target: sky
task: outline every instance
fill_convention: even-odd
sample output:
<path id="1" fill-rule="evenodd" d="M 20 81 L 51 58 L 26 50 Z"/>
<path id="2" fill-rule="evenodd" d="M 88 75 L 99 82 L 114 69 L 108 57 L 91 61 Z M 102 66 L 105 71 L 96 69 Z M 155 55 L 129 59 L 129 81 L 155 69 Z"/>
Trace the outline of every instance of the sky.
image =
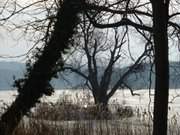
<path id="1" fill-rule="evenodd" d="M 32 17 L 31 13 L 36 13 L 40 11 L 35 9 L 38 7 L 32 7 L 31 9 L 27 9 L 25 13 L 29 13 L 27 14 L 19 14 L 11 18 L 10 19 L 8 23 L 7 21 L 4 25 L 0 25 L 0 61 L 12 61 L 25 62 L 26 58 L 26 56 L 20 57 L 18 56 L 26 54 L 32 47 L 34 44 L 35 43 L 29 40 L 33 40 L 35 39 L 30 36 L 29 37 L 27 32 L 25 37 L 25 34 L 23 30 L 21 29 L 13 29 L 16 27 L 13 25 L 18 25 L 18 27 L 24 24 L 25 22 L 37 17 L 37 15 L 33 15 Z M 16 2 L 21 4 L 21 6 L 26 5 L 30 5 L 28 4 L 36 1 L 38 0 L 16 0 L 18 1 Z M 0 15 L 0 19 L 3 18 L 3 15 L 6 16 L 9 14 L 6 12 L 2 12 L 5 14 Z M 7 6 L 8 11 L 9 10 L 11 10 L 15 7 Z M 3 5 L 2 1 L 0 1 L 0 8 L 2 4 Z M 42 17 L 42 15 L 38 15 L 38 17 Z M 18 11 L 18 7 L 16 7 L 17 9 Z"/>
<path id="2" fill-rule="evenodd" d="M 34 43 L 26 39 L 28 37 L 23 37 L 22 32 L 23 31 L 17 30 L 9 32 L 9 28 L 5 28 L 4 26 L 0 26 L 0 61 L 12 61 L 25 62 L 26 58 L 27 57 L 16 57 L 14 56 L 17 56 L 22 55 L 28 52 L 28 51 L 34 44 Z M 142 51 L 143 49 L 143 45 L 142 40 L 139 39 L 135 36 L 133 36 L 131 42 L 132 46 L 131 47 L 131 51 L 133 55 L 133 56 L 137 57 Z M 180 59 L 180 53 L 178 50 L 177 45 L 172 45 L 172 42 L 170 42 L 169 49 L 170 47 L 169 53 L 169 57 L 171 61 L 179 61 Z M 20 22 L 24 20 L 28 16 L 17 16 L 17 17 L 12 19 L 12 22 Z M 27 4 L 29 3 L 26 3 L 31 1 L 24 0 L 17 0 L 22 4 Z M 9 57 L 14 57 L 14 58 L 7 58 Z"/>
<path id="3" fill-rule="evenodd" d="M 25 62 L 25 57 L 17 57 L 19 56 L 27 53 L 30 48 L 31 48 L 33 43 L 22 38 L 23 39 L 19 39 L 19 35 L 18 35 L 15 33 L 9 33 L 9 32 L 5 30 L 0 28 L 0 62 L 1 60 L 6 61 L 14 61 Z"/>

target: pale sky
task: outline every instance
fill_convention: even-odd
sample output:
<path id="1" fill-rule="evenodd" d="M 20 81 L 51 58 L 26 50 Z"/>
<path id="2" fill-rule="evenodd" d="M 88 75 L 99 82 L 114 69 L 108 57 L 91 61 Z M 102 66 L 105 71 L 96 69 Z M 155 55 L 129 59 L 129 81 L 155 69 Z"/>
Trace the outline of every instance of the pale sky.
<path id="1" fill-rule="evenodd" d="M 21 55 L 27 53 L 30 48 L 31 48 L 33 43 L 29 42 L 31 41 L 26 41 L 26 40 L 22 38 L 23 39 L 18 39 L 18 36 L 14 33 L 10 33 L 5 30 L 4 30 L 0 28 L 0 60 L 17 61 L 23 62 L 25 59 L 25 57 L 13 58 L 7 58 L 5 57 L 9 57 L 13 56 L 12 57 Z"/>
<path id="2" fill-rule="evenodd" d="M 34 43 L 31 42 L 25 39 L 24 38 L 21 33 L 20 31 L 16 31 L 9 33 L 5 28 L 1 27 L 0 28 L 0 61 L 3 60 L 25 62 L 25 57 L 15 58 L 2 58 L 1 56 L 5 57 L 12 56 L 16 56 L 24 54 L 31 48 Z M 138 55 L 142 52 L 142 48 L 143 44 L 142 41 L 135 37 L 134 38 L 131 42 L 132 46 L 131 51 L 134 56 Z M 170 60 L 175 61 L 179 61 L 180 59 L 180 54 L 177 48 L 177 45 L 175 48 L 175 45 L 170 45 L 170 49 L 169 52 L 170 56 Z M 26 4 L 30 2 L 29 0 L 17 0 L 21 3 Z M 19 21 L 25 18 L 21 18 L 21 16 L 18 17 L 20 18 L 13 18 L 13 21 L 17 21 L 14 19 L 16 19 Z M 35 1 L 37 0 L 33 0 Z"/>
<path id="3" fill-rule="evenodd" d="M 10 57 L 22 55 L 28 52 L 28 51 L 34 44 L 34 42 L 30 42 L 30 40 L 34 40 L 29 36 L 29 37 L 26 35 L 25 37 L 23 31 L 19 29 L 8 32 L 14 28 L 12 24 L 16 24 L 21 25 L 26 22 L 29 18 L 30 21 L 32 18 L 30 14 L 32 13 L 40 11 L 35 9 L 38 7 L 34 7 L 30 9 L 25 10 L 29 12 L 29 14 L 26 15 L 22 14 L 15 16 L 10 19 L 10 22 L 6 23 L 2 26 L 0 26 L 0 62 L 1 60 L 10 61 L 16 61 L 25 62 L 25 57 L 11 58 L 7 58 L 5 57 Z M 22 5 L 28 5 L 33 2 L 38 1 L 36 0 L 18 0 L 16 1 Z M 0 1 L 0 6 L 4 4 L 2 3 L 5 1 Z M 12 10 L 10 6 L 7 6 L 8 10 Z M 3 15 L 0 15 L 0 19 L 3 18 Z M 37 15 L 32 15 L 34 16 L 32 17 L 37 17 Z M 3 13 L 5 14 L 4 16 L 8 13 Z M 40 17 L 43 15 L 38 15 Z M 28 37 L 30 39 L 27 39 Z M 12 2 L 14 1 L 9 1 Z"/>

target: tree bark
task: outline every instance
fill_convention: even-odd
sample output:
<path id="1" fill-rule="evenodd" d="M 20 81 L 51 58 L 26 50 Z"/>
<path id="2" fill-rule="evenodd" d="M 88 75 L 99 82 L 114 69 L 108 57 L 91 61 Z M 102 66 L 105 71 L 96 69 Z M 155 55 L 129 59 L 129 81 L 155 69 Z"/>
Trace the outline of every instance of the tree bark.
<path id="1" fill-rule="evenodd" d="M 155 91 L 154 108 L 153 135 L 167 135 L 167 124 L 168 106 L 169 86 L 169 69 L 168 50 L 168 36 L 167 32 L 168 16 L 168 8 L 169 2 L 165 0 L 152 0 L 153 16 L 154 43 L 155 53 L 155 73 L 156 71 Z"/>
<path id="2" fill-rule="evenodd" d="M 25 80 L 21 88 L 18 88 L 19 94 L 8 110 L 1 116 L 0 123 L 0 135 L 11 135 L 18 124 L 24 115 L 26 115 L 29 110 L 37 103 L 39 99 L 43 94 L 50 95 L 53 91 L 53 90 L 49 88 L 49 82 L 53 76 L 54 76 L 56 71 L 53 69 L 56 68 L 57 61 L 61 59 L 61 56 L 65 49 L 68 49 L 68 43 L 72 36 L 75 31 L 74 30 L 77 24 L 79 19 L 77 15 L 80 10 L 80 0 L 64 0 L 62 5 L 59 10 L 57 14 L 57 19 L 54 26 L 54 30 L 48 42 L 45 46 L 38 59 L 34 64 L 32 68 L 29 72 L 25 78 Z"/>
<path id="3" fill-rule="evenodd" d="M 94 99 L 95 101 L 95 105 L 100 105 L 107 106 L 108 104 L 108 100 L 107 95 L 99 94 L 101 95 L 95 95 Z"/>

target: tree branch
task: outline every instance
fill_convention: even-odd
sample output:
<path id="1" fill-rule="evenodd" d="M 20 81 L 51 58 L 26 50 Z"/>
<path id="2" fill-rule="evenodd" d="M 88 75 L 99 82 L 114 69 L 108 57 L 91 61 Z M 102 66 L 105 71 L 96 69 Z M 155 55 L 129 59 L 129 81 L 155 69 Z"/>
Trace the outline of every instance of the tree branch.
<path id="1" fill-rule="evenodd" d="M 72 68 L 74 67 L 68 67 L 64 66 L 63 69 L 64 70 L 69 70 L 79 75 L 84 78 L 84 79 L 89 80 L 88 76 L 87 76 L 79 70 L 77 69 Z"/>
<path id="2" fill-rule="evenodd" d="M 134 27 L 134 28 L 143 30 L 151 32 L 153 32 L 153 31 L 152 27 L 147 26 L 142 24 L 138 24 L 126 18 L 123 18 L 119 21 L 114 23 L 106 24 L 102 24 L 98 23 L 92 18 L 87 14 L 87 16 L 92 24 L 95 26 L 93 27 L 102 28 L 100 29 L 107 28 L 117 27 L 124 26 L 128 26 L 126 25 L 130 26 Z"/>
<path id="3" fill-rule="evenodd" d="M 143 15 L 148 17 L 152 17 L 152 14 L 138 10 L 134 9 L 135 8 L 131 9 L 127 9 L 126 11 L 118 10 L 111 9 L 110 7 L 96 5 L 94 4 L 86 4 L 84 8 L 87 10 L 94 10 L 100 12 L 104 11 L 114 14 L 119 14 L 123 15 L 127 13 L 130 14 L 134 14 L 135 13 L 139 15 Z"/>
<path id="4" fill-rule="evenodd" d="M 140 94 L 136 93 L 135 94 L 133 90 L 129 85 L 128 87 L 127 83 L 123 82 L 123 85 L 129 89 L 131 93 L 132 96 L 140 96 Z"/>
<path id="5" fill-rule="evenodd" d="M 145 48 L 145 50 L 141 55 L 136 61 L 123 75 L 123 76 L 120 77 L 120 78 L 111 90 L 108 94 L 108 96 L 106 97 L 110 98 L 116 91 L 119 87 L 124 81 L 125 79 L 132 71 L 139 63 L 147 53 L 147 52 L 151 50 L 146 50 Z"/>

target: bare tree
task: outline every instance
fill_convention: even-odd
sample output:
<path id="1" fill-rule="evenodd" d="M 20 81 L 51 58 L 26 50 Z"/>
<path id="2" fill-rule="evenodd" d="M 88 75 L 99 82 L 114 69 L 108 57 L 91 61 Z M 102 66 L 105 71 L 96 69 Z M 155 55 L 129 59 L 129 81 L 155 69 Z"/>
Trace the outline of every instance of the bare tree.
<path id="1" fill-rule="evenodd" d="M 75 36 L 75 43 L 74 55 L 72 55 L 72 60 L 66 64 L 63 68 L 66 70 L 69 70 L 79 75 L 84 79 L 86 88 L 90 89 L 94 98 L 95 104 L 99 105 L 107 105 L 109 100 L 120 87 L 125 87 L 129 88 L 126 80 L 128 76 L 132 73 L 135 68 L 138 68 L 138 65 L 146 58 L 147 54 L 151 52 L 153 48 L 149 48 L 149 42 L 145 47 L 144 51 L 129 67 L 126 71 L 122 71 L 117 74 L 116 68 L 121 66 L 121 64 L 124 60 L 128 61 L 127 54 L 125 48 L 128 44 L 126 43 L 127 37 L 127 28 L 122 29 L 114 28 L 108 31 L 101 32 L 94 28 L 84 19 L 84 22 L 80 24 L 80 28 L 79 31 L 80 35 Z M 132 89 L 130 89 L 133 95 L 134 94 Z M 75 60 L 75 56 L 79 60 Z M 113 77 L 115 75 L 116 73 L 116 77 Z M 112 78 L 117 78 L 113 80 Z"/>
<path id="2" fill-rule="evenodd" d="M 155 58 L 155 73 L 156 77 L 155 88 L 155 96 L 154 113 L 154 117 L 153 134 L 156 135 L 162 134 L 165 135 L 167 134 L 167 119 L 168 109 L 169 75 L 169 70 L 168 47 L 168 36 L 175 34 L 177 39 L 179 39 L 179 34 L 176 34 L 180 27 L 178 23 L 176 22 L 178 17 L 180 13 L 176 7 L 174 7 L 175 5 L 179 6 L 179 2 L 171 0 L 163 0 L 137 1 L 130 0 L 126 1 L 119 1 L 112 3 L 108 3 L 107 0 L 105 5 L 99 5 L 91 4 L 91 9 L 93 9 L 99 13 L 104 13 L 102 14 L 110 13 L 110 18 L 104 21 L 100 21 L 91 14 L 87 12 L 87 15 L 91 21 L 93 25 L 99 28 L 107 28 L 125 26 L 130 26 L 135 28 L 138 32 L 142 32 L 146 31 L 152 33 L 153 35 L 155 55 L 154 60 Z M 118 15 L 119 20 L 112 23 L 111 17 Z M 172 31 L 168 31 L 168 28 L 172 28 Z"/>

